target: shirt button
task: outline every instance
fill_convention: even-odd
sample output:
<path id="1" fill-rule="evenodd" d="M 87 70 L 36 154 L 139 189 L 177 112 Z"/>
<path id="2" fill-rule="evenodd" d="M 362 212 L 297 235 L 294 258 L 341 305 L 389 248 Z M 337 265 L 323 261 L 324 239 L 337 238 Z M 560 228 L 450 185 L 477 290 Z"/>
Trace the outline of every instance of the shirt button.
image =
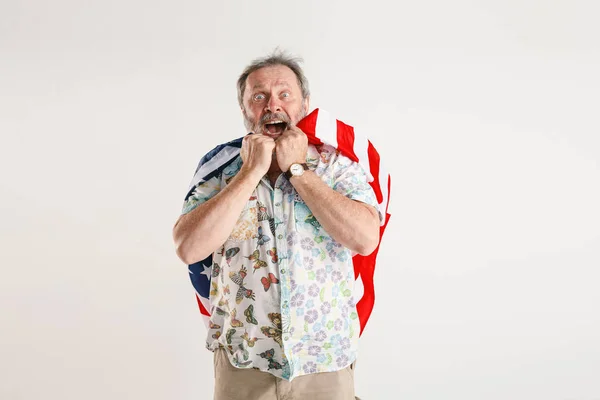
<path id="1" fill-rule="evenodd" d="M 284 270 L 283 268 L 281 271 L 282 274 L 285 274 L 286 272 L 285 268 Z"/>
<path id="2" fill-rule="evenodd" d="M 280 202 L 276 202 L 278 203 L 274 203 L 276 204 L 274 205 L 278 207 L 282 205 L 281 204 Z"/>
<path id="3" fill-rule="evenodd" d="M 284 301 L 283 306 L 285 308 L 289 307 L 288 306 L 288 305 L 287 301 Z"/>
<path id="4" fill-rule="evenodd" d="M 281 234 L 279 234 L 278 237 L 278 239 L 283 239 L 283 235 Z"/>
<path id="5" fill-rule="evenodd" d="M 285 335 L 287 336 L 284 336 L 284 340 L 287 341 L 289 340 L 289 336 Z"/>

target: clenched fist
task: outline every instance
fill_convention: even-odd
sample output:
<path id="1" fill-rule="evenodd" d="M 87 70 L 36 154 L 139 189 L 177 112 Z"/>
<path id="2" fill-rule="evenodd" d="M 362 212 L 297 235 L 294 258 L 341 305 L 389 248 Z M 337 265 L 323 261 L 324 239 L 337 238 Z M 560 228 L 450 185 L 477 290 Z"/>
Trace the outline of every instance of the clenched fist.
<path id="1" fill-rule="evenodd" d="M 259 178 L 265 175 L 268 171 L 271 165 L 273 156 L 273 152 L 276 146 L 275 140 L 273 138 L 259 134 L 252 134 L 244 137 L 242 142 L 241 157 L 243 162 L 242 169 L 252 174 L 256 174 Z"/>
<path id="2" fill-rule="evenodd" d="M 308 140 L 306 135 L 302 130 L 297 127 L 289 124 L 288 127 L 276 140 L 276 154 L 277 162 L 281 171 L 285 172 L 289 170 L 292 163 L 305 163 L 308 146 Z"/>

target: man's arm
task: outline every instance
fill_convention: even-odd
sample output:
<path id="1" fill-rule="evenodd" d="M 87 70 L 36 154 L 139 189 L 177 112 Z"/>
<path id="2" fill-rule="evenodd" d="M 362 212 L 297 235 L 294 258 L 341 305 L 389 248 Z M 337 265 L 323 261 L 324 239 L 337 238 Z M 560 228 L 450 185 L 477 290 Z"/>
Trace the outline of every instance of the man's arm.
<path id="1" fill-rule="evenodd" d="M 229 184 L 216 195 L 190 212 L 179 217 L 173 229 L 173 235 L 177 254 L 181 260 L 187 264 L 191 264 L 202 260 L 211 254 L 226 241 L 233 229 L 245 205 L 259 181 L 269 168 L 275 143 L 273 139 L 262 135 L 249 135 L 244 138 L 241 151 L 243 166 Z"/>
<path id="2" fill-rule="evenodd" d="M 326 232 L 335 240 L 352 251 L 364 255 L 372 254 L 379 242 L 379 216 L 374 207 L 348 198 L 329 187 L 321 178 L 311 171 L 306 171 L 301 177 L 292 176 L 290 182 Z"/>
<path id="3" fill-rule="evenodd" d="M 312 171 L 306 171 L 302 176 L 290 178 L 290 182 L 324 229 L 332 238 L 352 251 L 364 255 L 372 254 L 379 242 L 379 219 L 378 212 L 371 206 L 351 199 L 332 189 Z M 303 163 L 306 158 L 308 143 L 305 133 L 295 126 L 291 126 L 276 140 L 276 151 L 278 163 L 282 171 L 287 171 L 292 163 Z"/>

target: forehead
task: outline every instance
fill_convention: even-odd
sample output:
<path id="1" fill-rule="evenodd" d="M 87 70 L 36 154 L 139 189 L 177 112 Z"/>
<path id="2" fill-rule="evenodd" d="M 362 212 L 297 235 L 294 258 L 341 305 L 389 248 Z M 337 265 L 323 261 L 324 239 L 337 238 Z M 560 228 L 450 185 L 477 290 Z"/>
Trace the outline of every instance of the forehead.
<path id="1" fill-rule="evenodd" d="M 294 72 L 289 67 L 281 65 L 274 65 L 276 66 L 263 67 L 251 73 L 248 77 L 246 83 L 246 88 L 250 90 L 257 89 L 262 89 L 279 86 L 287 86 L 291 88 L 299 88 L 297 78 Z"/>

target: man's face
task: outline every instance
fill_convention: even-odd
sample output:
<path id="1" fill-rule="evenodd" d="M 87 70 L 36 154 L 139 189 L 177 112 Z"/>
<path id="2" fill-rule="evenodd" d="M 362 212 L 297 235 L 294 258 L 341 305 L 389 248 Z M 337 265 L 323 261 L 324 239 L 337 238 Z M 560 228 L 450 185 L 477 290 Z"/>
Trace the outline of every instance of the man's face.
<path id="1" fill-rule="evenodd" d="M 303 100 L 301 90 L 296 76 L 290 68 L 281 65 L 262 68 L 255 71 L 248 76 L 244 94 L 242 111 L 246 128 L 250 132 L 267 135 L 275 139 L 283 132 L 288 125 L 295 125 L 308 113 L 308 99 Z"/>

